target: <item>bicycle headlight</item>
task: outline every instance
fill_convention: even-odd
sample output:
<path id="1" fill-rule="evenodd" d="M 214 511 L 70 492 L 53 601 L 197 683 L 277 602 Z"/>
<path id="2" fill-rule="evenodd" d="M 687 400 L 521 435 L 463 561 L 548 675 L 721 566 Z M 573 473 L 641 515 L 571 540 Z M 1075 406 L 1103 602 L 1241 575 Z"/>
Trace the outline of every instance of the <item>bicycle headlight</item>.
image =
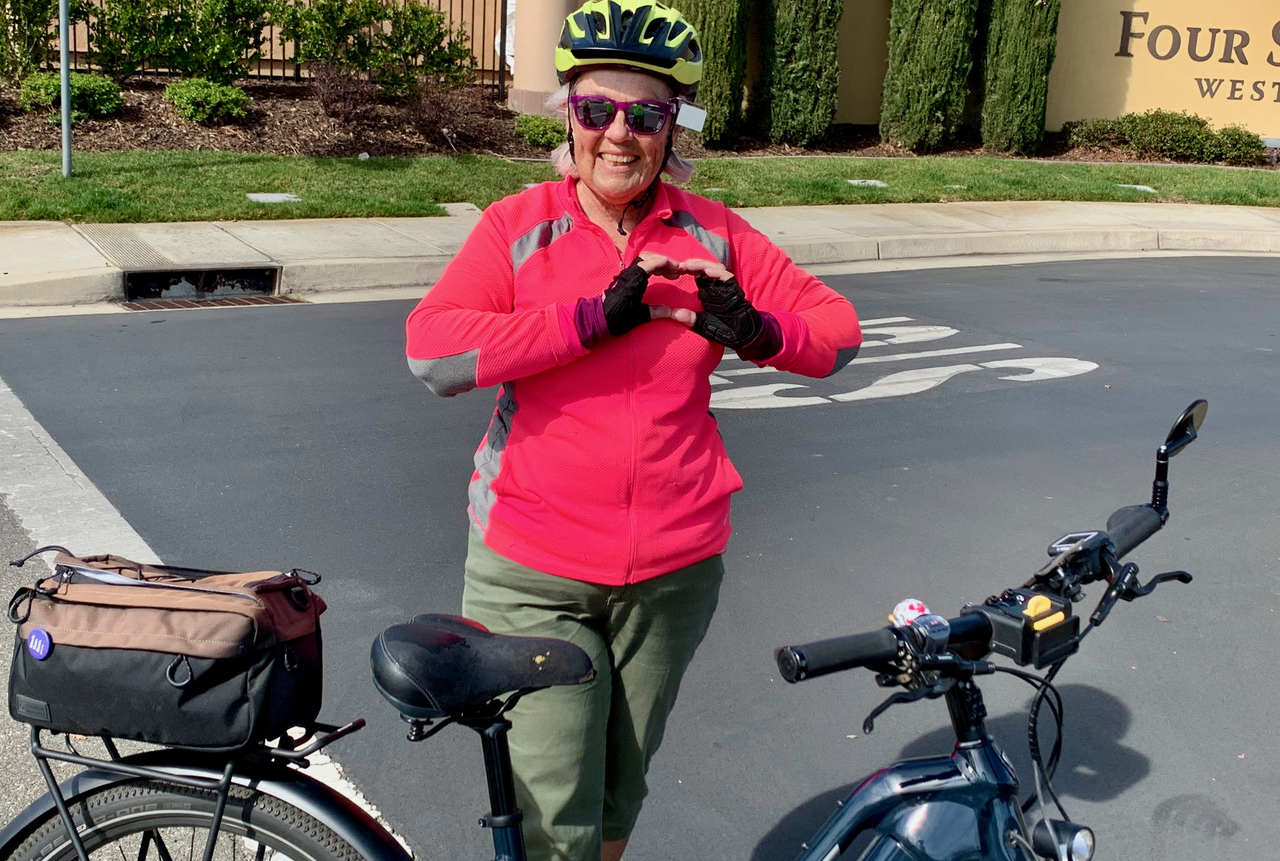
<path id="1" fill-rule="evenodd" d="M 1095 841 L 1093 831 L 1087 827 L 1073 823 L 1055 820 L 1041 820 L 1033 830 L 1033 848 L 1038 855 L 1047 859 L 1073 861 L 1092 861 L 1095 849 Z"/>

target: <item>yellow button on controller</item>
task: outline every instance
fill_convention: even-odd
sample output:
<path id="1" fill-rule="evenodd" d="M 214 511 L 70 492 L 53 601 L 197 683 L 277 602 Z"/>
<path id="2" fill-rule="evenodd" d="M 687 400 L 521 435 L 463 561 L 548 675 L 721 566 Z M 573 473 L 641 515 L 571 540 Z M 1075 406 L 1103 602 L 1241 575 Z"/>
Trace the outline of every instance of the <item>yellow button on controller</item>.
<path id="1" fill-rule="evenodd" d="M 1065 612 L 1059 611 L 1040 619 L 1035 618 L 1053 609 L 1053 602 L 1045 595 L 1034 595 L 1028 601 L 1022 614 L 1034 620 L 1031 627 L 1036 631 L 1041 631 L 1065 621 Z"/>

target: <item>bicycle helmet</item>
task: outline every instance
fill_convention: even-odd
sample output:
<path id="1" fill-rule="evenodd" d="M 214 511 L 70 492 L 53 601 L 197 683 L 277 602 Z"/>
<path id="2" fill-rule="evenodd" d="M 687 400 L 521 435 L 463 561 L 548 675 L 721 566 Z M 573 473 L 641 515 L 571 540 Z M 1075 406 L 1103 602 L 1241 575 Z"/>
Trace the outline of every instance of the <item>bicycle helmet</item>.
<path id="1" fill-rule="evenodd" d="M 696 30 L 675 10 L 653 0 L 589 0 L 566 17 L 559 44 L 555 50 L 555 59 L 559 80 L 563 84 L 586 69 L 603 66 L 620 66 L 649 72 L 670 79 L 680 95 L 693 99 L 702 75 L 702 51 Z"/>

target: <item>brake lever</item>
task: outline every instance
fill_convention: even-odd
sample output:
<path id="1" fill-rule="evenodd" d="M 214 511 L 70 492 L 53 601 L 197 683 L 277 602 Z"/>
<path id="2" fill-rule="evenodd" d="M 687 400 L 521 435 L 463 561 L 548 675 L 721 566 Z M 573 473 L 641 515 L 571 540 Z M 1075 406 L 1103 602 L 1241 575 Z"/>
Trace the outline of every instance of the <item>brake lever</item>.
<path id="1" fill-rule="evenodd" d="M 916 702 L 929 696 L 932 691 L 931 686 L 923 685 L 909 690 L 893 694 L 875 708 L 864 720 L 862 727 L 864 733 L 870 735 L 874 730 L 874 720 L 894 705 Z"/>
<path id="2" fill-rule="evenodd" d="M 1186 584 L 1191 583 L 1193 579 L 1192 575 L 1185 571 L 1179 570 L 1159 574 L 1152 578 L 1145 586 L 1141 584 L 1134 578 L 1133 583 L 1120 594 L 1120 598 L 1126 601 L 1131 601 L 1138 597 L 1146 596 L 1155 590 L 1157 586 L 1166 581 L 1173 580 Z"/>

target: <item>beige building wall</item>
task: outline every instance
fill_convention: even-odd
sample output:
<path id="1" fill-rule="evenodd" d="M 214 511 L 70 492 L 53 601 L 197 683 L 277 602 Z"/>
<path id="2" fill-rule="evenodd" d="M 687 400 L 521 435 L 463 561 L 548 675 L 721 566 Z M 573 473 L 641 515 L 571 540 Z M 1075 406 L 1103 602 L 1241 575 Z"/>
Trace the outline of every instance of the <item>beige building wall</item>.
<path id="1" fill-rule="evenodd" d="M 888 43 L 891 0 L 846 0 L 844 13 L 839 29 L 839 59 L 841 73 L 835 122 L 878 125 L 880 117 L 881 94 L 888 65 Z"/>
<path id="2" fill-rule="evenodd" d="M 1156 108 L 1193 113 L 1209 120 L 1214 126 L 1239 125 L 1265 138 L 1280 138 L 1280 5 L 1272 0 L 1146 0 L 1071 0 L 1063 3 L 1059 24 L 1057 57 L 1050 78 L 1047 127 L 1056 131 L 1066 121 L 1114 116 Z"/>

